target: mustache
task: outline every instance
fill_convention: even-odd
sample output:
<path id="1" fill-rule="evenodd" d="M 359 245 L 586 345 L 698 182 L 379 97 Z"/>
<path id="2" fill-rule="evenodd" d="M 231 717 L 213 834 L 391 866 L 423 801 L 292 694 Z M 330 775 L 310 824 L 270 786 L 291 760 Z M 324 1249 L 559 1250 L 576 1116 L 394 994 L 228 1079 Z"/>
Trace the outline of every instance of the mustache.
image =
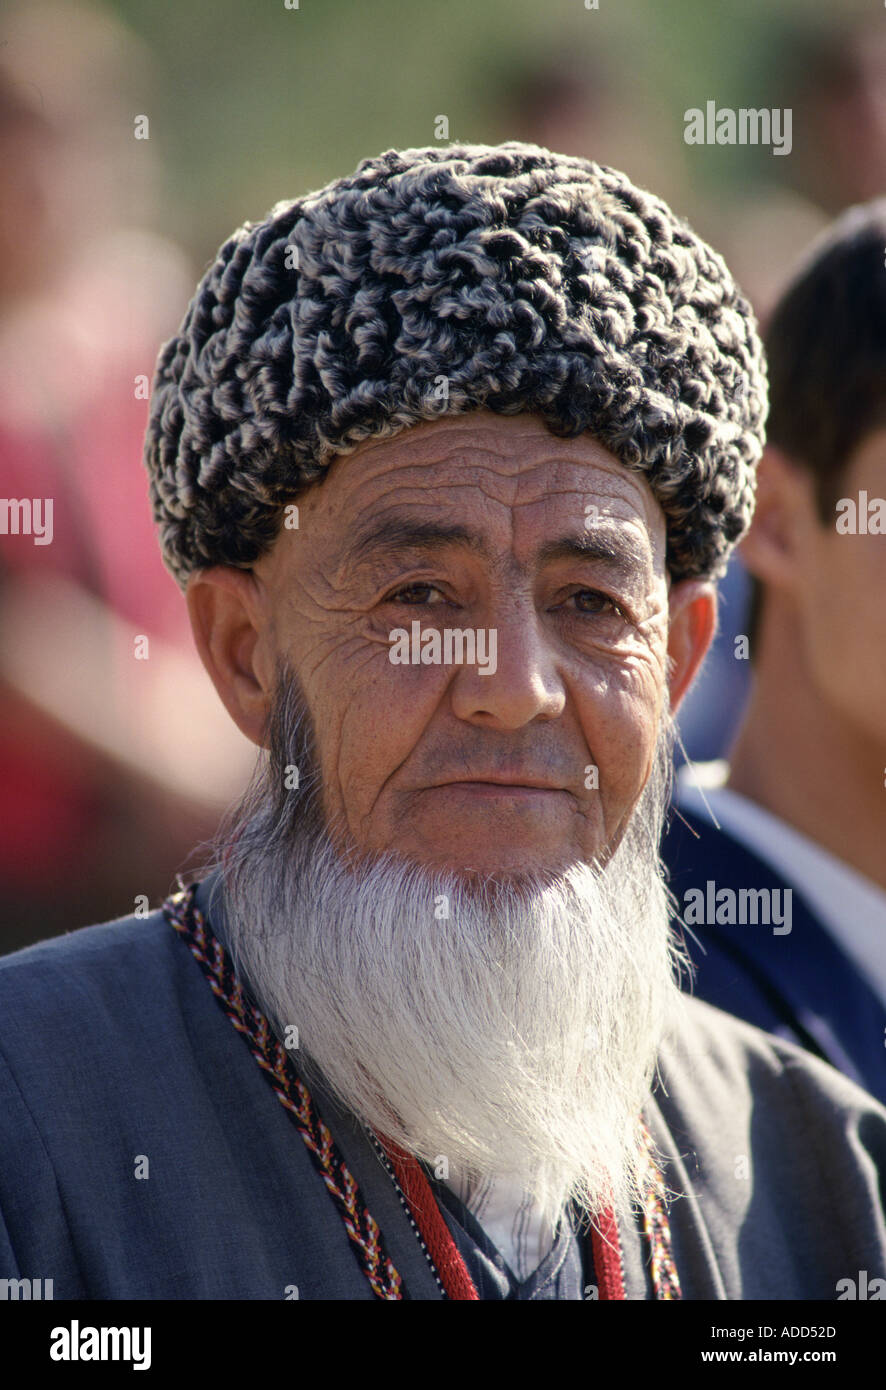
<path id="1" fill-rule="evenodd" d="M 539 731 L 521 738 L 510 735 L 504 742 L 488 732 L 472 738 L 477 731 L 465 730 L 463 743 L 455 749 L 451 735 L 442 740 L 438 735 L 423 745 L 414 768 L 410 770 L 409 783 L 419 788 L 466 781 L 485 781 L 572 790 L 579 784 L 588 762 L 595 763 L 594 751 L 570 753 L 551 733 Z"/>

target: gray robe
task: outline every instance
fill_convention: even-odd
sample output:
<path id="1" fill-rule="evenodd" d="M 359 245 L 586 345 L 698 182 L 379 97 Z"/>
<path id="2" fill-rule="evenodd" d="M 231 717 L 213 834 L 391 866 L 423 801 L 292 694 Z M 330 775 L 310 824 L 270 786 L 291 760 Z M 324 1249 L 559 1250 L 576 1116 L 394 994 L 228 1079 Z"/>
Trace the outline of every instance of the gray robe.
<path id="1" fill-rule="evenodd" d="M 345 1226 L 294 1125 L 246 1044 L 224 1013 L 185 942 L 158 911 L 80 930 L 0 959 L 0 1280 L 50 1280 L 55 1299 L 374 1299 Z M 837 1299 L 839 1281 L 886 1277 L 883 1186 L 886 1181 L 886 1109 L 822 1061 L 696 1001 L 688 1000 L 679 1040 L 662 1051 L 659 1079 L 644 1114 L 665 1164 L 674 1252 L 684 1297 L 692 1299 Z M 361 1126 L 315 1084 L 311 1092 L 380 1229 L 409 1299 L 444 1297 L 394 1187 Z M 653 1297 L 642 1230 L 630 1212 L 619 1215 L 627 1298 Z M 570 1279 L 523 1292 L 526 1297 L 582 1297 L 582 1274 L 566 1244 Z M 495 1251 L 476 1228 L 459 1247 L 494 1263 Z M 224 940 L 223 915 L 207 912 L 209 879 L 197 897 L 217 936 Z M 507 1297 L 507 1280 L 497 1292 L 491 1279 L 483 1296 Z M 456 1202 L 440 1206 L 455 1231 Z"/>

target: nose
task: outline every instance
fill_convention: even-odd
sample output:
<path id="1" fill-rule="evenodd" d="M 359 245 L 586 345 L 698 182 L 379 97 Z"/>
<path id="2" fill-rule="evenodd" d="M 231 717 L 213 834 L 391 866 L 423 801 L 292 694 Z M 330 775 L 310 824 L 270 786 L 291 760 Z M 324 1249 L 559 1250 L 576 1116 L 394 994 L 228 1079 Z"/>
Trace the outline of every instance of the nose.
<path id="1" fill-rule="evenodd" d="M 537 718 L 554 719 L 564 711 L 566 700 L 565 686 L 557 669 L 553 647 L 542 626 L 531 598 L 516 602 L 512 597 L 506 605 L 497 605 L 489 614 L 487 653 L 494 630 L 496 661 L 484 674 L 480 666 L 459 667 L 451 687 L 452 708 L 457 718 L 504 730 L 516 730 Z"/>

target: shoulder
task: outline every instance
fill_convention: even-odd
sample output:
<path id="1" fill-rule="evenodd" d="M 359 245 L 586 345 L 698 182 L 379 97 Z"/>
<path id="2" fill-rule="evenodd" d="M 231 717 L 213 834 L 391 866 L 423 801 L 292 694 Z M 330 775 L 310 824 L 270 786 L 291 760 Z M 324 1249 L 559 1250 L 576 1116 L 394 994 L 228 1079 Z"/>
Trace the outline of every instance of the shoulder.
<path id="1" fill-rule="evenodd" d="M 176 934 L 161 909 L 142 917 L 132 915 L 82 928 L 0 957 L 0 997 L 22 1022 L 21 1010 L 48 1014 L 57 1009 L 83 1010 L 102 1001 L 107 1007 L 120 997 L 117 991 L 123 988 L 131 999 L 132 994 L 147 994 L 157 983 L 157 976 L 169 971 L 171 963 L 177 963 L 181 946 L 175 942 Z M 10 1021 L 10 1013 L 3 1008 L 0 1017 Z"/>
<path id="2" fill-rule="evenodd" d="M 675 1081 L 682 1078 L 706 1089 L 714 1085 L 750 1095 L 755 1088 L 782 1087 L 788 1082 L 798 1093 L 818 1098 L 822 1107 L 869 1109 L 886 1122 L 886 1109 L 861 1087 L 830 1065 L 794 1043 L 766 1032 L 697 998 L 683 994 L 676 1025 L 661 1053 L 662 1065 Z"/>
<path id="3" fill-rule="evenodd" d="M 660 1119 L 664 1127 L 658 1134 L 672 1191 L 693 1195 L 687 1211 L 677 1202 L 671 1218 L 683 1260 L 698 1264 L 699 1230 L 705 1232 L 711 1250 L 703 1268 L 714 1264 L 727 1298 L 835 1298 L 842 1280 L 865 1270 L 886 1278 L 886 1223 L 882 1201 L 886 1174 L 886 1110 L 874 1098 L 828 1064 L 796 1046 L 685 995 L 682 1014 L 674 1035 L 662 1050 L 651 1115 L 653 1131 Z"/>
<path id="4" fill-rule="evenodd" d="M 876 1187 L 875 1173 L 879 1171 L 886 1182 L 886 1109 L 868 1092 L 826 1062 L 793 1043 L 770 1034 L 697 999 L 683 995 L 678 1026 L 661 1051 L 656 1098 L 674 1134 L 715 1167 L 718 1154 L 754 1153 L 779 1173 L 792 1164 L 796 1176 L 806 1175 L 811 1186 L 833 1189 L 837 1173 L 850 1182 L 853 1162 Z"/>
<path id="5" fill-rule="evenodd" d="M 187 944 L 160 909 L 143 918 L 134 915 L 83 928 L 0 958 L 0 1142 L 6 1151 L 17 1143 L 27 1116 L 45 1138 L 78 1126 L 108 1133 L 116 1124 L 122 1131 L 133 1116 L 168 1109 L 170 1077 L 182 1078 L 204 1058 L 216 1057 L 234 1035 Z"/>
<path id="6" fill-rule="evenodd" d="M 189 1019 L 199 1017 L 213 999 L 188 948 L 161 909 L 143 917 L 132 915 L 76 930 L 0 958 L 0 1062 L 36 1091 L 75 1074 L 87 1085 L 97 1066 L 113 1056 L 134 1058 L 140 1048 L 156 1056 L 160 1047 L 182 1038 Z"/>

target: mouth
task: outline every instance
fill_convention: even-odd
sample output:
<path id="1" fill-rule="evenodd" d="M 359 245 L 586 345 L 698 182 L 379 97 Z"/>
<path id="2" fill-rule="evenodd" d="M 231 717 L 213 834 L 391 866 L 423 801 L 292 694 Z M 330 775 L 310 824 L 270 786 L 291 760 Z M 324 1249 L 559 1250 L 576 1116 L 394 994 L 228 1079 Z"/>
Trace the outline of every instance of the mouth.
<path id="1" fill-rule="evenodd" d="M 475 797 L 499 798 L 504 797 L 527 799 L 564 794 L 564 788 L 541 783 L 479 779 L 453 781 L 442 784 L 437 788 Z"/>

